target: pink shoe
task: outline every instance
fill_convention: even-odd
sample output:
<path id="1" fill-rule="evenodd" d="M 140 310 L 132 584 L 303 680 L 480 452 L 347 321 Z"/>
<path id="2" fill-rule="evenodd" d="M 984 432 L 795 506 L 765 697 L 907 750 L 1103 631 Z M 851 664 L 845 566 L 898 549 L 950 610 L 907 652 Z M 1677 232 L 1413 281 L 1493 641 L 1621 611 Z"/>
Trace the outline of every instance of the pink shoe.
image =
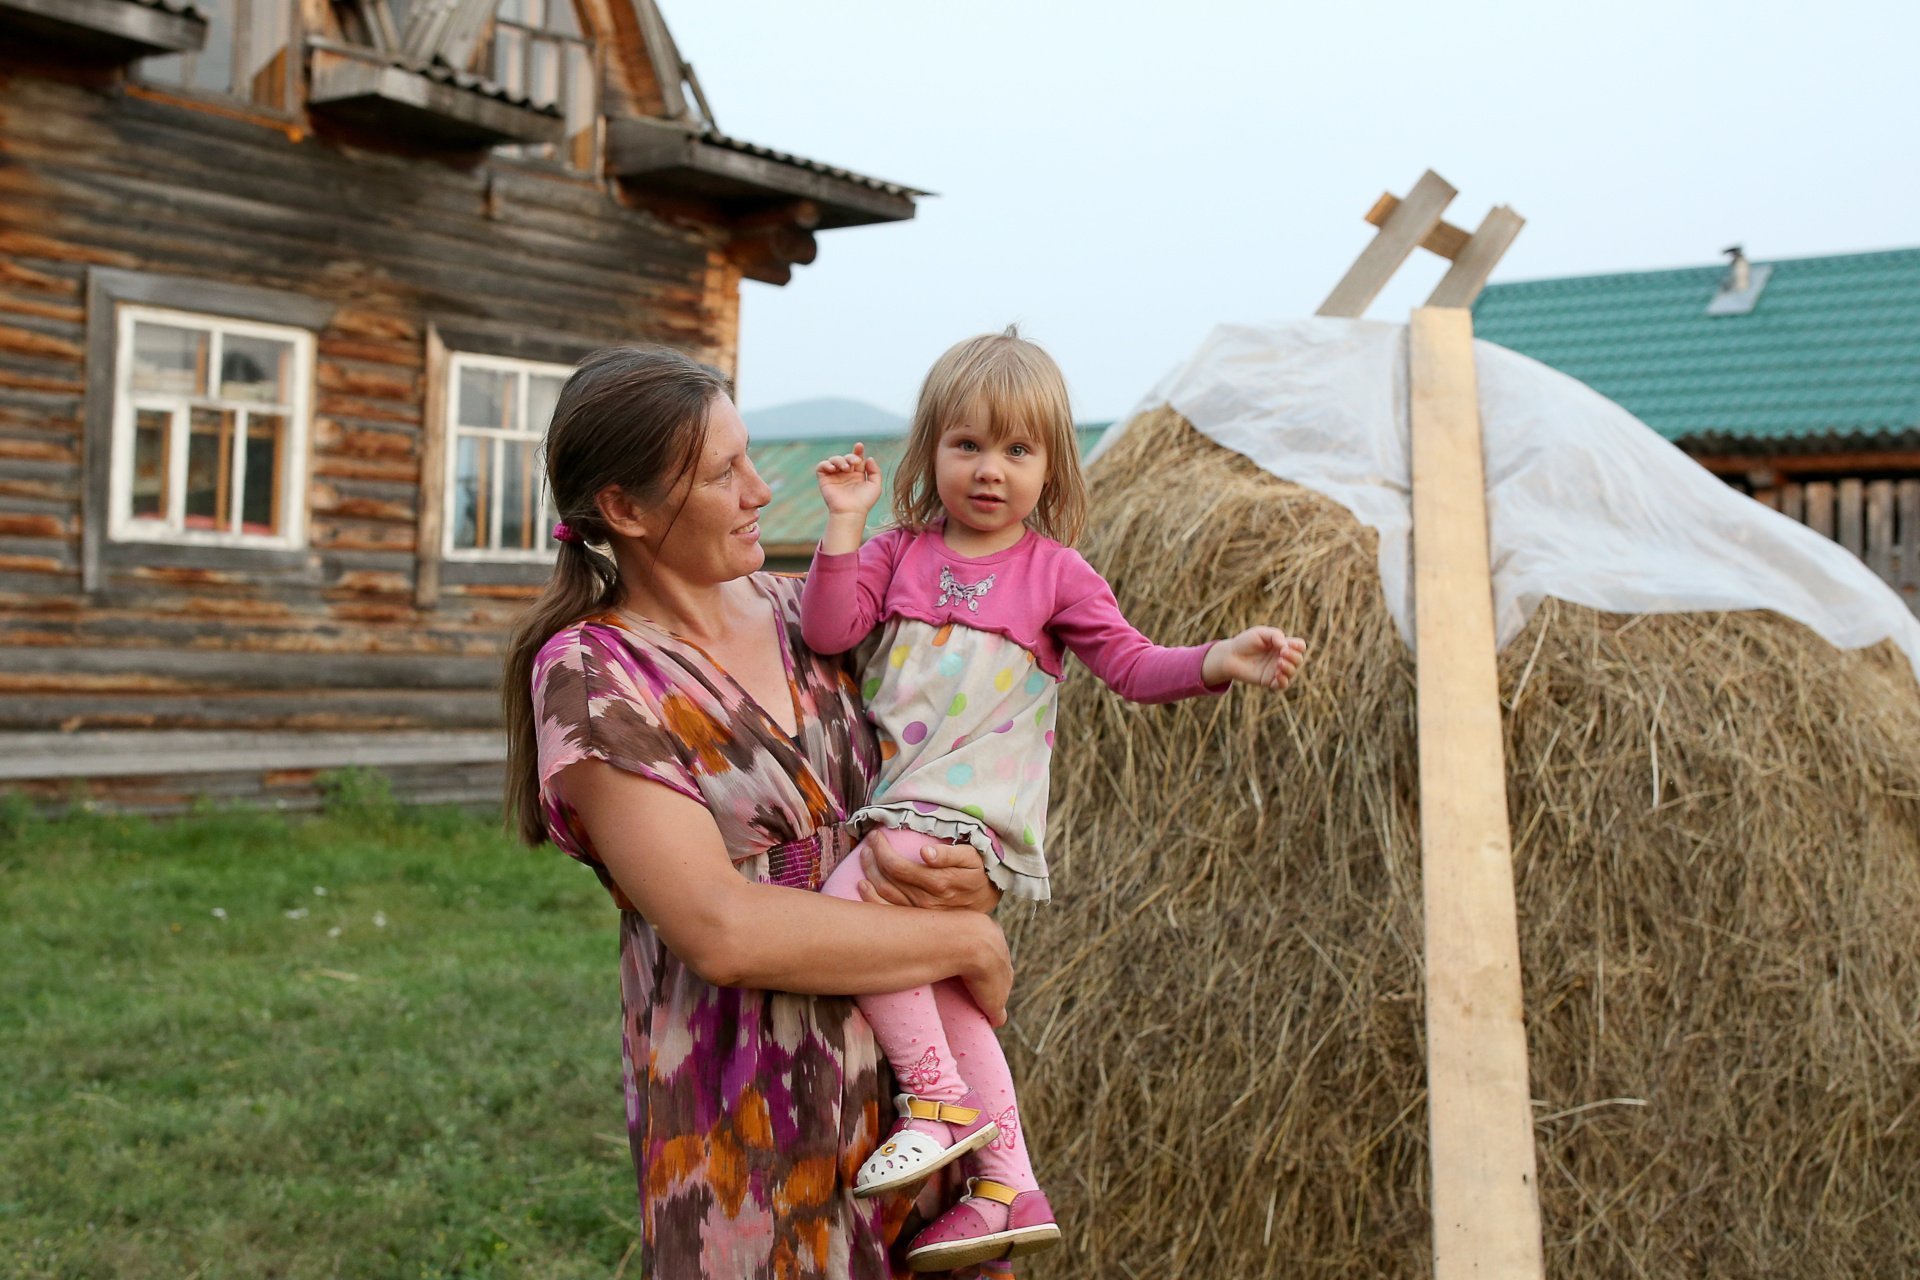
<path id="1" fill-rule="evenodd" d="M 886 1140 L 863 1164 L 855 1180 L 854 1195 L 861 1199 L 913 1185 L 956 1159 L 993 1141 L 999 1134 L 998 1124 L 986 1114 L 983 1098 L 971 1090 L 956 1103 L 944 1103 L 903 1093 L 894 1098 L 900 1116 Z M 909 1122 L 934 1123 L 944 1130 L 944 1138 L 909 1126 Z"/>
<path id="2" fill-rule="evenodd" d="M 992 1232 L 982 1214 L 964 1199 L 950 1208 L 915 1238 L 907 1256 L 908 1267 L 915 1272 L 945 1271 L 1000 1258 L 1007 1258 L 1052 1247 L 1062 1238 L 1046 1196 L 1038 1190 L 1019 1191 L 988 1178 L 969 1178 L 966 1197 L 1001 1203 L 1009 1208 L 1005 1228 Z"/>

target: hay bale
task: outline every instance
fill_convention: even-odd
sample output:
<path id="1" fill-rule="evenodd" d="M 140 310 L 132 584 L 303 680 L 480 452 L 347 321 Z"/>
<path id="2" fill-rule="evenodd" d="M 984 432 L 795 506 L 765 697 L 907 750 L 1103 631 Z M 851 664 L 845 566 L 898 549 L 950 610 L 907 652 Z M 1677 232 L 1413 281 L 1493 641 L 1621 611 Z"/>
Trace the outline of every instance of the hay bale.
<path id="1" fill-rule="evenodd" d="M 1081 679 L 1068 684 L 1056 791 L 1056 904 L 1012 925 L 1021 983 L 1009 1038 L 1043 1175 L 1070 1236 L 1034 1269 L 1043 1276 L 1403 1276 L 1429 1274 L 1413 664 L 1381 600 L 1374 535 L 1331 500 L 1273 478 L 1163 410 L 1134 423 L 1096 470 L 1091 560 L 1108 573 L 1131 619 L 1165 643 L 1187 643 L 1274 621 L 1309 638 L 1309 665 L 1290 693 L 1136 709 Z M 1893 1275 L 1920 1268 L 1920 701 L 1910 669 L 1891 647 L 1845 653 L 1772 613 L 1619 617 L 1549 601 L 1500 662 L 1548 1272 L 1564 1276 Z"/>

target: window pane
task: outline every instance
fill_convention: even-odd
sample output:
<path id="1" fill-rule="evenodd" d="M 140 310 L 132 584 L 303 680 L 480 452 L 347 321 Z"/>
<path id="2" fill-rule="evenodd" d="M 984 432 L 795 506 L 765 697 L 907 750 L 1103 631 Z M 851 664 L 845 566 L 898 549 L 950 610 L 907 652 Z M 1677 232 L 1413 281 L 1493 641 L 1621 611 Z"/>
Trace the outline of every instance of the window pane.
<path id="1" fill-rule="evenodd" d="M 528 550 L 538 547 L 538 499 L 542 482 L 536 467 L 538 447 L 534 441 L 505 441 L 502 450 L 502 473 L 500 479 L 502 510 L 500 545 L 502 549 Z"/>
<path id="2" fill-rule="evenodd" d="M 539 25 L 539 0 L 498 0 L 497 17 L 499 21 L 517 23 L 528 25 Z"/>
<path id="3" fill-rule="evenodd" d="M 525 429 L 544 435 L 550 423 L 554 407 L 565 379 L 557 376 L 530 374 L 528 390 L 528 421 Z"/>
<path id="4" fill-rule="evenodd" d="M 530 101 L 543 106 L 555 104 L 560 101 L 560 85 L 561 49 L 554 42 L 535 40 L 529 52 L 529 80 L 525 91 Z"/>
<path id="5" fill-rule="evenodd" d="M 515 373 L 491 369 L 466 367 L 460 373 L 456 419 L 458 425 L 480 427 L 511 428 L 515 426 L 517 390 Z"/>
<path id="6" fill-rule="evenodd" d="M 185 527 L 192 529 L 229 530 L 230 518 L 234 415 L 231 411 L 194 407 L 190 417 L 185 503 Z"/>
<path id="7" fill-rule="evenodd" d="M 291 368 L 292 347 L 290 343 L 254 337 L 228 334 L 222 344 L 220 397 L 224 398 L 272 404 L 288 403 L 287 371 Z"/>
<path id="8" fill-rule="evenodd" d="M 503 25 L 496 28 L 493 64 L 493 79 L 504 89 L 511 93 L 523 95 L 526 91 L 525 60 L 526 37 L 520 30 Z"/>
<path id="9" fill-rule="evenodd" d="M 233 60 L 235 36 L 234 17 L 235 0 L 195 0 L 195 7 L 209 19 L 205 45 L 190 61 L 188 82 L 193 88 L 220 93 L 228 92 L 233 86 Z"/>
<path id="10" fill-rule="evenodd" d="M 185 395 L 205 395 L 209 336 L 206 331 L 153 322 L 137 322 L 134 327 L 133 386 L 136 390 Z"/>
<path id="11" fill-rule="evenodd" d="M 138 409 L 135 415 L 134 448 L 134 467 L 131 514 L 137 518 L 164 520 L 168 514 L 166 475 L 169 458 L 170 413 L 164 410 Z"/>
<path id="12" fill-rule="evenodd" d="M 248 29 L 240 35 L 239 72 L 235 82 L 236 91 L 262 105 L 279 109 L 288 108 L 289 68 L 293 0 L 250 0 L 248 7 Z"/>
<path id="13" fill-rule="evenodd" d="M 574 168 L 591 169 L 593 165 L 594 130 L 597 119 L 596 87 L 591 53 L 584 47 L 575 45 L 567 49 L 568 62 L 565 109 L 567 122 L 567 137 L 562 158 Z"/>
<path id="14" fill-rule="evenodd" d="M 464 434 L 457 436 L 455 475 L 452 496 L 453 545 L 457 548 L 473 549 L 485 546 L 485 532 L 488 522 L 487 510 L 490 499 L 491 440 Z"/>
<path id="15" fill-rule="evenodd" d="M 248 424 L 244 464 L 245 484 L 241 524 L 242 532 L 266 535 L 278 534 L 281 530 L 278 496 L 280 491 L 279 461 L 286 430 L 286 419 L 280 415 L 250 414 Z"/>
<path id="16" fill-rule="evenodd" d="M 581 35 L 573 0 L 547 0 L 545 29 L 558 33 L 573 36 Z"/>

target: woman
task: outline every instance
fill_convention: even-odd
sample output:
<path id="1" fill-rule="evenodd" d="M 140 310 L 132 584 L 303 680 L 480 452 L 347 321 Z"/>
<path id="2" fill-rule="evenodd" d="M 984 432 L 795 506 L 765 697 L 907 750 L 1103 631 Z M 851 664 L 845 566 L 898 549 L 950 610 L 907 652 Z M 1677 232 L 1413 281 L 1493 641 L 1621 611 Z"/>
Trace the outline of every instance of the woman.
<path id="1" fill-rule="evenodd" d="M 841 821 L 864 802 L 878 759 L 849 675 L 803 647 L 796 581 L 763 575 L 756 514 L 772 496 L 746 456 L 746 433 L 721 375 L 665 348 L 604 350 L 582 363 L 561 392 L 547 436 L 547 467 L 562 546 L 550 586 L 517 627 L 506 663 L 510 806 L 528 843 L 550 840 L 595 870 L 620 907 L 626 1101 L 642 1214 L 640 1274 L 658 1277 L 896 1277 L 889 1247 L 909 1223 L 905 1202 L 855 1200 L 852 1179 L 881 1134 L 892 1081 L 851 996 L 959 977 L 996 1022 L 1002 1020 L 1012 972 L 1003 937 L 987 913 L 998 897 L 966 850 L 933 848 L 922 868 L 874 849 L 866 853 L 870 884 L 857 904 L 813 892 L 850 849 Z M 922 916 L 884 900 L 954 906 L 953 929 L 926 930 Z"/>

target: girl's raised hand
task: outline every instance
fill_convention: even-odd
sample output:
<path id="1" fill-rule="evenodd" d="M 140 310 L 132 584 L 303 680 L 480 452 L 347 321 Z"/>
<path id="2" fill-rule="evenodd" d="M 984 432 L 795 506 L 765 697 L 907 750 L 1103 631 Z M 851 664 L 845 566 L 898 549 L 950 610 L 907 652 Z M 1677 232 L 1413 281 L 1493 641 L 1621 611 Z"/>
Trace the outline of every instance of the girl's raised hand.
<path id="1" fill-rule="evenodd" d="M 1227 680 L 1266 687 L 1277 691 L 1285 688 L 1297 672 L 1304 658 L 1305 640 L 1288 636 L 1277 628 L 1256 626 L 1211 646 L 1203 664 L 1203 678 L 1212 686 Z"/>
<path id="2" fill-rule="evenodd" d="M 865 454 L 863 443 L 856 443 L 851 453 L 829 457 L 816 465 L 816 475 L 823 500 L 830 514 L 856 515 L 864 518 L 878 500 L 881 493 L 881 475 L 879 463 Z"/>

